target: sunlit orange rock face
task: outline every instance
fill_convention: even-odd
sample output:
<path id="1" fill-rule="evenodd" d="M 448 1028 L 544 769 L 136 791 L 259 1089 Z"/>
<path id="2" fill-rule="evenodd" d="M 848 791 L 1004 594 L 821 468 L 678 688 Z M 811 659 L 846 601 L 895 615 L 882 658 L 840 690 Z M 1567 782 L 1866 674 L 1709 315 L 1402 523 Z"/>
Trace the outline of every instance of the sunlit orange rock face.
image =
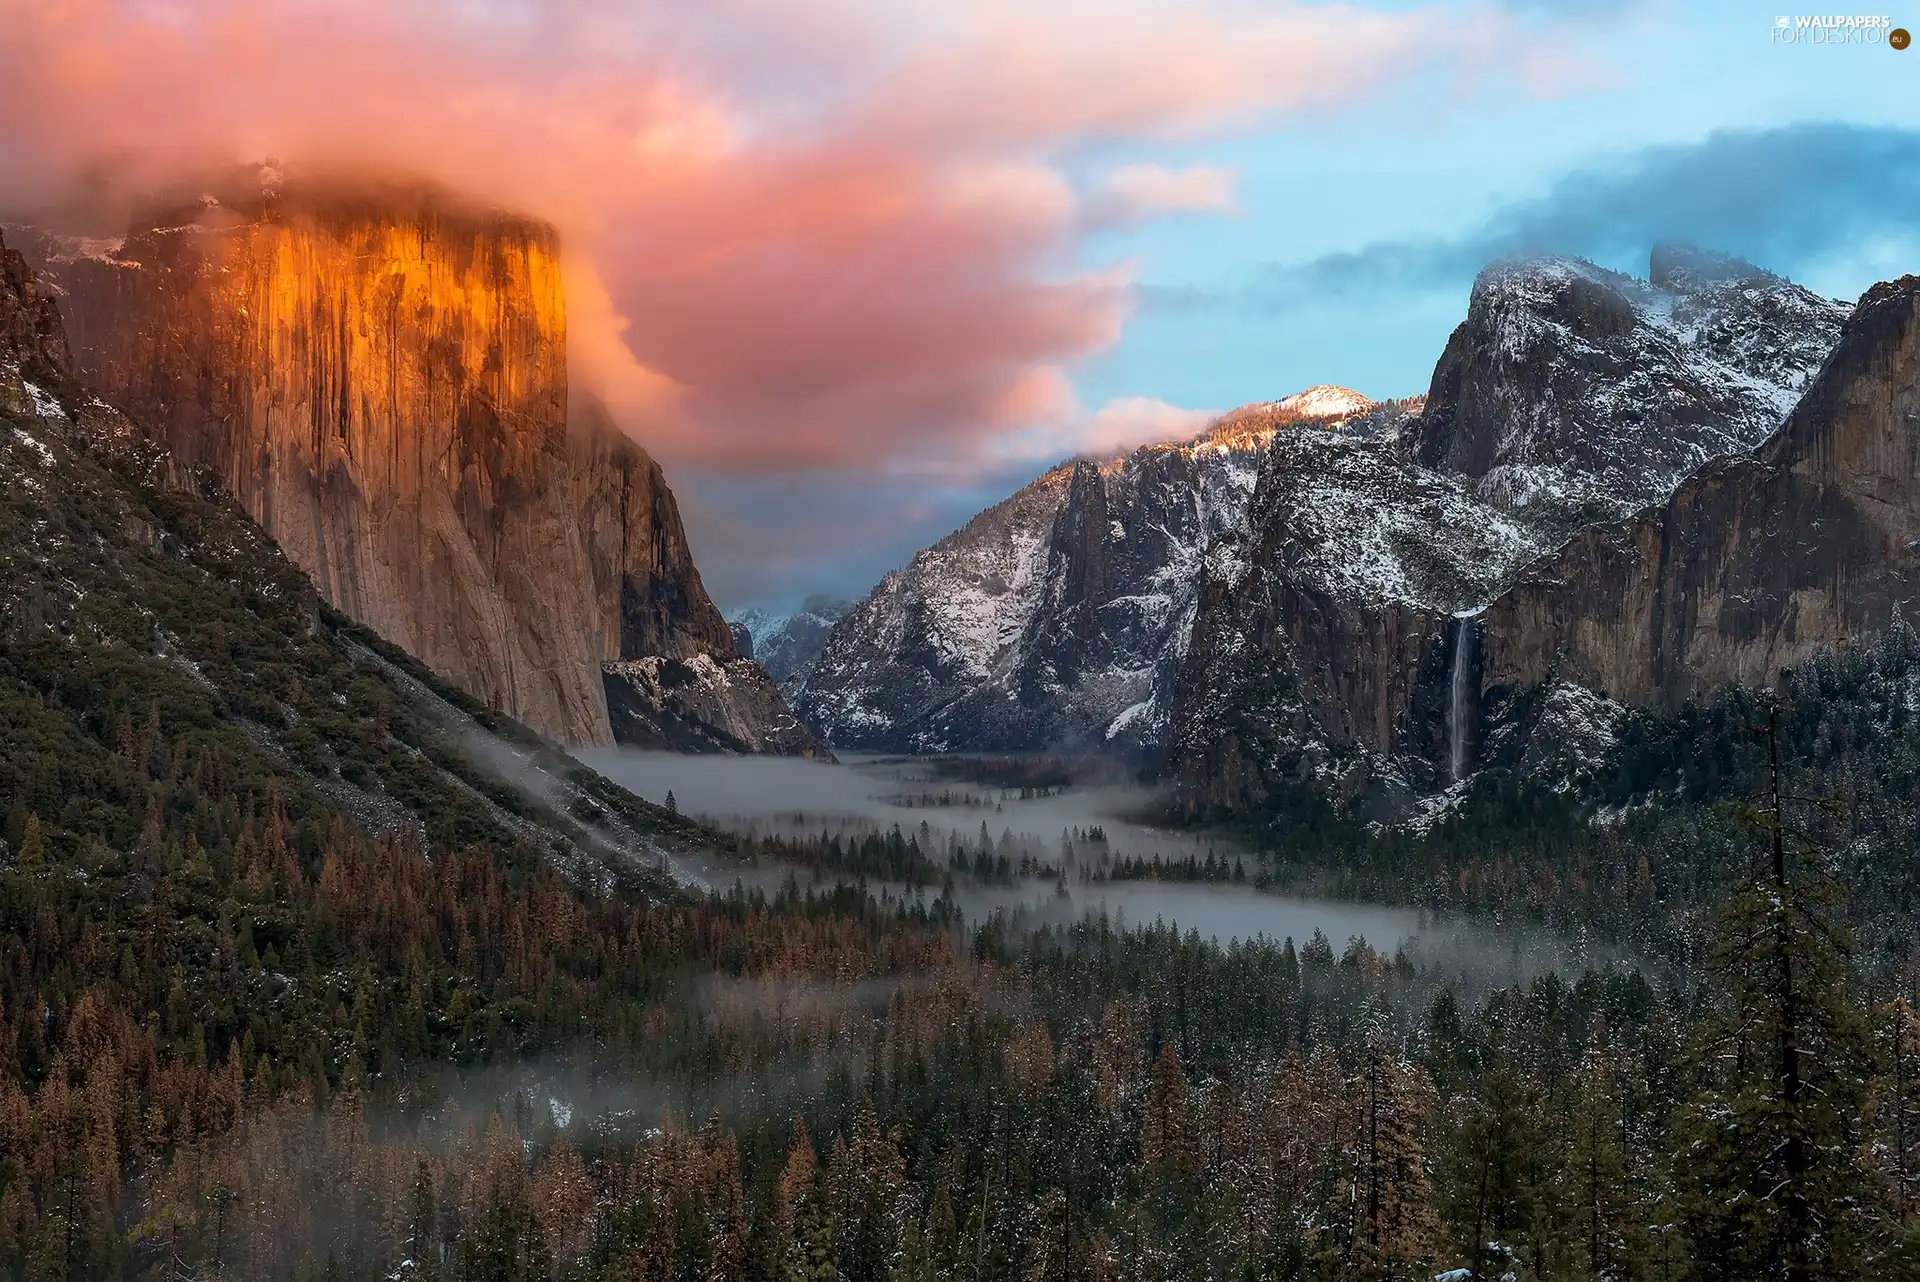
<path id="1" fill-rule="evenodd" d="M 736 657 L 731 636 L 694 570 L 675 504 L 657 465 L 589 405 L 569 415 L 565 307 L 556 234 L 540 222 L 459 208 L 441 196 L 383 194 L 262 196 L 247 202 L 206 202 L 164 215 L 117 247 L 50 241 L 47 268 L 67 294 L 62 302 L 81 374 L 159 432 L 182 462 L 211 469 L 333 602 L 489 704 L 566 743 L 610 741 L 601 663 L 647 655 Z"/>

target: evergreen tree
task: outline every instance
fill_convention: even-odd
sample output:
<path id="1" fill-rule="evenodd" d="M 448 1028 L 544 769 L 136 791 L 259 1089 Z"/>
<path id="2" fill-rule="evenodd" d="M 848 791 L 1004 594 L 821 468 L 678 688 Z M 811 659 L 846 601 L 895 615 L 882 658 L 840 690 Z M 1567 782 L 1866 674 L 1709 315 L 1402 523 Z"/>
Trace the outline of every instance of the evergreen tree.
<path id="1" fill-rule="evenodd" d="M 17 867 L 25 873 L 40 870 L 45 865 L 45 853 L 41 822 L 37 813 L 29 813 L 23 827 L 16 859 Z"/>
<path id="2" fill-rule="evenodd" d="M 1538 1222 L 1543 1200 L 1541 1158 L 1545 1138 L 1541 1123 L 1541 1099 L 1516 1070 L 1508 1047 L 1497 1043 L 1486 1055 L 1487 1061 L 1456 1140 L 1451 1168 L 1451 1220 L 1468 1231 L 1462 1247 L 1473 1279 L 1504 1274 L 1510 1261 L 1522 1251 L 1538 1247 Z"/>
<path id="3" fill-rule="evenodd" d="M 1361 1107 L 1360 1217 L 1352 1257 L 1359 1278 L 1391 1280 L 1422 1278 L 1430 1265 L 1439 1232 L 1432 1187 L 1426 1167 L 1422 1131 L 1434 1108 L 1432 1086 L 1424 1070 L 1392 1053 L 1376 1038 L 1371 1040 L 1357 1086 Z"/>
<path id="4" fill-rule="evenodd" d="M 440 1273 L 438 1214 L 435 1183 L 432 1168 L 423 1156 L 417 1160 L 411 1192 L 406 1250 L 414 1265 L 415 1275 L 424 1279 L 437 1279 Z"/>
<path id="5" fill-rule="evenodd" d="M 1766 806 L 1746 816 L 1764 835 L 1767 857 L 1722 912 L 1712 958 L 1713 1002 L 1694 1060 L 1706 1086 L 1688 1103 L 1681 1118 L 1683 1211 L 1694 1239 L 1699 1270 L 1705 1278 L 1800 1282 L 1857 1276 L 1861 1251 L 1857 1160 L 1868 1039 L 1848 993 L 1849 936 L 1837 920 L 1832 882 L 1805 870 L 1785 821 L 1777 717 L 1769 721 L 1770 772 Z"/>
<path id="6" fill-rule="evenodd" d="M 1881 1007 L 1876 1022 L 1877 1073 L 1871 1089 L 1866 1162 L 1876 1180 L 1878 1223 L 1875 1268 L 1885 1276 L 1920 1277 L 1920 1015 L 1903 996 Z"/>
<path id="7" fill-rule="evenodd" d="M 788 1159 L 777 1184 L 775 1214 L 781 1240 L 777 1265 L 780 1282 L 834 1282 L 839 1272 L 832 1225 L 821 1196 L 819 1163 L 804 1120 L 796 1122 L 796 1128 Z"/>
<path id="8" fill-rule="evenodd" d="M 1560 1217 L 1559 1245 L 1572 1277 L 1598 1279 L 1645 1276 L 1647 1247 L 1639 1213 L 1640 1201 L 1630 1176 L 1628 1140 L 1624 1130 L 1622 1104 L 1613 1066 L 1603 1046 L 1594 1048 L 1584 1060 L 1576 1084 L 1563 1137 L 1555 1200 Z"/>

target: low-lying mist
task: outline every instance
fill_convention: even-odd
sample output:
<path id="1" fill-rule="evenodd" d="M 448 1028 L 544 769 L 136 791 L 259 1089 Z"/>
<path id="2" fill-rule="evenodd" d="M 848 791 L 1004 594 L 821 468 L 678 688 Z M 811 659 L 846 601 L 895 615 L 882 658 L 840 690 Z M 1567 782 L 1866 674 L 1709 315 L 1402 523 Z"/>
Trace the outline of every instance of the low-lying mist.
<path id="1" fill-rule="evenodd" d="M 587 765 L 649 800 L 664 804 L 670 792 L 679 810 L 738 833 L 811 835 L 892 829 L 919 834 L 923 823 L 936 844 L 979 841 L 982 823 L 995 842 L 1008 834 L 1016 846 L 1057 852 L 1063 833 L 1101 829 L 1111 857 L 1183 859 L 1211 854 L 1257 867 L 1254 853 L 1225 834 L 1155 827 L 1149 820 L 1162 796 L 1156 789 L 1109 780 L 1067 786 L 1023 799 L 1019 790 L 954 778 L 953 763 L 931 758 L 855 757 L 837 765 L 796 759 L 706 756 L 599 749 L 578 754 Z M 1422 966 L 1452 973 L 1479 991 L 1529 980 L 1539 973 L 1625 959 L 1615 950 L 1533 932 L 1522 936 L 1401 907 L 1266 892 L 1246 882 L 1096 879 L 1018 877 L 1006 883 L 959 877 L 946 893 L 971 925 L 1002 913 L 1019 926 L 1067 925 L 1103 912 L 1116 927 L 1175 926 L 1223 945 L 1262 938 L 1304 944 L 1318 931 L 1339 951 L 1356 938 L 1387 954 L 1402 951 Z M 718 888 L 739 882 L 771 891 L 794 875 L 804 884 L 814 874 L 763 861 L 756 867 L 691 860 L 689 870 Z M 941 888 L 869 883 L 870 890 L 898 899 L 930 901 Z"/>
<path id="2" fill-rule="evenodd" d="M 576 754 L 586 765 L 648 800 L 662 804 L 671 792 L 680 811 L 731 830 L 806 834 L 863 827 L 916 831 L 923 822 L 936 836 L 976 840 L 983 824 L 995 840 L 1005 833 L 1032 844 L 1057 843 L 1063 831 L 1102 827 L 1112 854 L 1149 858 L 1228 853 L 1232 844 L 1218 836 L 1156 827 L 1149 821 L 1162 797 L 1158 789 L 1112 782 L 1043 789 L 1044 795 L 1021 797 L 1019 788 L 946 777 L 935 758 L 851 757 L 838 765 L 792 758 L 689 755 L 616 749 L 587 749 Z"/>

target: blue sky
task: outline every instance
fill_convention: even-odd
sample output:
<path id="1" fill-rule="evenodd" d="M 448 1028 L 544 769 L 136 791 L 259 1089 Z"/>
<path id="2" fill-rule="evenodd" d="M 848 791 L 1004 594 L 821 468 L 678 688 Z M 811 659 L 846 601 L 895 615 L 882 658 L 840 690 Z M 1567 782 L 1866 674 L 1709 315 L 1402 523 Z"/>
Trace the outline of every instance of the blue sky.
<path id="1" fill-rule="evenodd" d="M 1305 128 L 1283 128 L 1167 157 L 1170 164 L 1202 160 L 1239 170 L 1238 216 L 1190 215 L 1089 241 L 1088 259 L 1129 258 L 1138 264 L 1143 303 L 1118 344 L 1074 372 L 1086 402 L 1143 394 L 1187 406 L 1226 407 L 1319 382 L 1345 383 L 1375 398 L 1424 391 L 1434 358 L 1462 314 L 1481 247 L 1535 248 L 1581 254 L 1642 276 L 1652 239 L 1675 238 L 1742 253 L 1821 292 L 1851 298 L 1875 280 L 1920 266 L 1920 173 L 1887 171 L 1885 153 L 1900 150 L 1902 126 L 1920 117 L 1920 51 L 1870 47 L 1777 47 L 1769 40 L 1776 11 L 1749 3 L 1605 7 L 1569 30 L 1616 81 L 1552 101 L 1506 95 L 1426 112 L 1401 93 Z M 1316 260 L 1395 245 L 1428 249 L 1442 261 L 1411 278 L 1262 290 Z M 1578 226 L 1581 196 L 1629 185 L 1640 216 Z M 1920 162 L 1920 146 L 1906 138 L 1905 164 Z M 1721 180 L 1744 169 L 1747 187 Z M 1720 170 L 1706 162 L 1730 150 Z"/>

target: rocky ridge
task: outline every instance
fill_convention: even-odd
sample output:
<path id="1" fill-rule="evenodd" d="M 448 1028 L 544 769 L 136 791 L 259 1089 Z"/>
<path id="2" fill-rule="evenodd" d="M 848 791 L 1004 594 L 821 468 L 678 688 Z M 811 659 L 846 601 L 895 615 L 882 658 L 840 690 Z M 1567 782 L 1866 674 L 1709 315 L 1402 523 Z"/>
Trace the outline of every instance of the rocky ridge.
<path id="1" fill-rule="evenodd" d="M 1108 459 L 1077 459 L 1057 467 L 913 558 L 840 619 L 818 657 L 788 684 L 795 708 L 831 745 L 889 751 L 1006 751 L 1061 747 L 1139 754 L 1156 742 L 1166 723 L 1172 685 L 1185 653 L 1207 547 L 1241 522 L 1262 454 L 1278 432 L 1382 432 L 1406 413 L 1405 406 L 1378 407 L 1346 389 L 1316 388 L 1289 399 L 1246 407 L 1220 419 L 1191 441 L 1148 446 Z"/>

